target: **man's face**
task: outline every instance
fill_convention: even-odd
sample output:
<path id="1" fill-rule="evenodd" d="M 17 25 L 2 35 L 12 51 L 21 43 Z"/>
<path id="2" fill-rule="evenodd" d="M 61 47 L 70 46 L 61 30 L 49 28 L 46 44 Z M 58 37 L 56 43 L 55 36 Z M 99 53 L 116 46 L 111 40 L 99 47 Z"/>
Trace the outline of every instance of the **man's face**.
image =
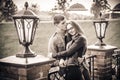
<path id="1" fill-rule="evenodd" d="M 62 21 L 57 25 L 59 29 L 60 28 L 62 30 L 66 31 L 66 21 L 64 20 Z"/>

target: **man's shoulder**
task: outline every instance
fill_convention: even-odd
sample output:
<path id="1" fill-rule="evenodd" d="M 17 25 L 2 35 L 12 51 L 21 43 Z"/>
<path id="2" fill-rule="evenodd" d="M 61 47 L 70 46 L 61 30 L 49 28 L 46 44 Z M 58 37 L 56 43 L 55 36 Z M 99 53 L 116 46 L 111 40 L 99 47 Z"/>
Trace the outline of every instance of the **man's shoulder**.
<path id="1" fill-rule="evenodd" d="M 54 33 L 50 38 L 51 40 L 52 38 L 52 40 L 57 38 L 57 33 Z"/>
<path id="2" fill-rule="evenodd" d="M 56 33 L 54 33 L 51 37 L 51 39 L 55 40 L 59 40 L 62 36 L 60 34 Z"/>
<path id="3" fill-rule="evenodd" d="M 54 42 L 58 41 L 58 37 L 57 33 L 55 33 L 50 37 L 49 42 Z"/>

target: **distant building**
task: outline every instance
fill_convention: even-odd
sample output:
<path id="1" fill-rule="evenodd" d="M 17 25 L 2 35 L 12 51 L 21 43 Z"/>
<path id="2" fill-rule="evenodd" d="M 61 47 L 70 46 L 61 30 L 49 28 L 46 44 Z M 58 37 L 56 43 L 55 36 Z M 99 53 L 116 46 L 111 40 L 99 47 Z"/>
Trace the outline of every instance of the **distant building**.
<path id="1" fill-rule="evenodd" d="M 105 14 L 103 17 L 113 19 L 120 18 L 120 0 L 107 0 L 109 5 L 110 5 L 110 7 L 111 11 Z M 67 10 L 73 12 L 73 11 L 77 12 L 82 13 L 84 14 L 82 17 L 87 14 L 85 14 L 85 13 L 91 13 L 81 4 L 77 3 L 76 3 L 72 5 L 71 5 L 69 9 Z M 79 16 L 81 15 L 74 14 L 76 15 L 74 16 L 78 18 L 76 19 L 81 18 Z M 93 15 L 90 17 L 91 18 Z M 84 13 L 82 12 L 86 12 Z M 72 17 L 74 17 L 73 15 Z M 88 16 L 89 15 L 87 15 L 87 16 Z"/>
<path id="2" fill-rule="evenodd" d="M 83 5 L 79 3 L 74 3 L 76 4 L 71 5 L 67 10 L 70 15 L 69 14 L 69 19 L 80 20 L 84 20 L 91 19 L 91 17 L 93 17 L 89 10 L 84 7 L 86 6 L 83 6 Z"/>
<path id="3" fill-rule="evenodd" d="M 86 11 L 87 10 L 83 5 L 79 3 L 74 3 L 76 4 L 71 5 L 69 9 L 67 10 L 70 11 Z"/>
<path id="4" fill-rule="evenodd" d="M 113 19 L 111 18 L 115 19 L 116 18 L 120 18 L 120 0 L 108 0 L 109 5 L 110 3 L 111 9 L 110 14 L 109 12 L 107 16 L 109 16 L 109 18 Z"/>
<path id="5" fill-rule="evenodd" d="M 120 18 L 120 3 L 116 5 L 112 10 L 111 14 L 111 18 Z"/>

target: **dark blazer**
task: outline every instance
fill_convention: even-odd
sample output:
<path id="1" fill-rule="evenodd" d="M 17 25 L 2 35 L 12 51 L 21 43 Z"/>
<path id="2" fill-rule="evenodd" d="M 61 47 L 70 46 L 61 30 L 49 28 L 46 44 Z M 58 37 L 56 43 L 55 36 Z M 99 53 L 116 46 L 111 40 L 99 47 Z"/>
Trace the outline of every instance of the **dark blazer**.
<path id="1" fill-rule="evenodd" d="M 78 65 L 79 64 L 78 59 L 78 57 L 82 57 L 82 54 L 83 56 L 87 48 L 87 42 L 85 37 L 80 35 L 81 34 L 76 34 L 78 35 L 72 36 L 72 40 L 68 43 L 65 51 L 60 52 L 59 51 L 57 55 L 53 55 L 54 58 L 58 57 L 59 58 L 66 57 L 66 62 L 67 66 Z"/>

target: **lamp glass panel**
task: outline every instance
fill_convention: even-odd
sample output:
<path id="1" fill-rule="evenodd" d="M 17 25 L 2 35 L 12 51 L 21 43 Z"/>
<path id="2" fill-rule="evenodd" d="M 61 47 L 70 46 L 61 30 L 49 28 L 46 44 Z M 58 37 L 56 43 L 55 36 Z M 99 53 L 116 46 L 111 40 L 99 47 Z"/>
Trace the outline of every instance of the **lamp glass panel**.
<path id="1" fill-rule="evenodd" d="M 98 37 L 101 37 L 100 32 L 100 24 L 99 23 L 95 23 L 95 27 L 96 31 Z"/>
<path id="2" fill-rule="evenodd" d="M 34 20 L 32 19 L 24 19 L 24 24 L 25 34 L 25 38 L 26 42 L 29 42 L 27 43 L 31 42 L 32 33 L 34 32 L 32 32 L 33 28 Z"/>
<path id="3" fill-rule="evenodd" d="M 22 24 L 21 19 L 16 19 L 15 22 L 18 35 L 19 41 L 22 43 L 24 39 L 23 28 Z"/>
<path id="4" fill-rule="evenodd" d="M 105 35 L 106 23 L 102 23 L 101 26 L 101 36 L 104 37 L 105 37 Z"/>
<path id="5" fill-rule="evenodd" d="M 34 20 L 33 28 L 32 32 L 33 32 L 31 37 L 31 41 L 33 41 L 35 35 L 36 29 L 38 22 L 37 20 Z"/>

